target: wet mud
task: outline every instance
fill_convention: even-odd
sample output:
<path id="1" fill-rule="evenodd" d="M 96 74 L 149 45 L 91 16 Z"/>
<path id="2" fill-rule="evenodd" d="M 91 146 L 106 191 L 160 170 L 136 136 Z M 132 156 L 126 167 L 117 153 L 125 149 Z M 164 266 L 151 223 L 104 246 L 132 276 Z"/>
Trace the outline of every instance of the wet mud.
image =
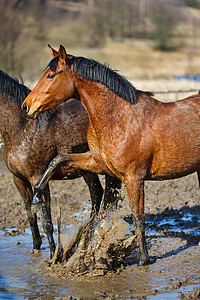
<path id="1" fill-rule="evenodd" d="M 86 214 L 82 219 L 79 224 L 65 228 L 65 227 L 58 230 L 58 237 L 57 248 L 56 250 L 62 247 L 62 255 L 60 255 L 61 251 L 56 251 L 52 261 L 51 266 L 55 273 L 60 269 L 65 272 L 67 277 L 72 276 L 102 276 L 108 273 L 117 272 L 123 267 L 132 264 L 133 258 L 133 252 L 137 247 L 136 235 L 131 231 L 130 224 L 121 217 L 116 209 L 115 204 L 113 207 L 106 211 L 90 218 L 90 214 Z M 58 261 L 61 264 L 59 269 L 57 265 Z"/>
<path id="2" fill-rule="evenodd" d="M 151 259 L 151 265 L 143 267 L 137 267 L 138 248 L 135 242 L 130 208 L 125 190 L 122 191 L 124 201 L 119 203 L 117 212 L 109 212 L 109 219 L 106 232 L 103 223 L 103 218 L 94 220 L 100 227 L 93 227 L 93 234 L 100 234 L 101 238 L 89 239 L 94 249 L 99 247 L 94 242 L 101 240 L 101 247 L 92 253 L 84 253 L 88 246 L 84 248 L 80 238 L 74 252 L 75 256 L 70 268 L 65 254 L 65 261 L 52 264 L 49 258 L 49 252 L 47 240 L 41 227 L 44 241 L 41 252 L 35 253 L 31 252 L 32 246 L 32 241 L 24 207 L 19 194 L 12 181 L 12 176 L 6 168 L 2 160 L 0 163 L 0 238 L 1 242 L 0 261 L 1 269 L 0 284 L 0 298 L 5 299 L 9 294 L 10 299 L 46 299 L 47 294 L 49 299 L 199 299 L 200 277 L 200 247 L 199 243 L 200 229 L 200 192 L 196 173 L 177 180 L 161 182 L 149 182 L 145 183 L 146 200 L 145 204 L 146 220 L 146 233 L 148 249 Z M 55 228 L 55 241 L 57 237 L 58 201 L 61 208 L 61 215 L 62 233 L 69 245 L 74 231 L 76 236 L 76 229 L 86 220 L 90 210 L 89 194 L 86 186 L 82 179 L 78 179 L 71 181 L 65 181 L 51 182 L 50 186 L 52 198 L 52 215 Z M 131 236 L 132 240 L 126 250 L 121 248 L 124 241 Z M 114 225 L 113 220 L 119 220 L 118 225 Z M 122 236 L 116 236 L 119 232 L 121 227 Z M 37 218 L 41 222 L 40 211 Z M 88 230 L 85 238 L 88 240 Z M 99 233 L 101 227 L 104 232 Z M 68 238 L 68 243 L 66 239 L 66 231 Z M 120 258 L 121 263 L 115 259 Z M 110 243 L 113 247 L 109 248 Z M 109 240 L 112 236 L 113 240 Z"/>

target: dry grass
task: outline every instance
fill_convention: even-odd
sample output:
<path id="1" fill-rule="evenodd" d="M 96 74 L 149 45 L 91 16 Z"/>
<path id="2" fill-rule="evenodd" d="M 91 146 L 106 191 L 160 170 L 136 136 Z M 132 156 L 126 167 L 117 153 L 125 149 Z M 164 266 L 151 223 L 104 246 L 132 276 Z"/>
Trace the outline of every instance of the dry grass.
<path id="1" fill-rule="evenodd" d="M 155 98 L 161 101 L 175 101 L 189 96 L 190 95 L 198 93 L 200 86 L 199 82 L 183 80 L 167 79 L 158 79 L 154 80 L 136 80 L 132 81 L 133 85 L 137 88 L 143 90 L 154 92 L 155 96 Z M 160 91 L 166 92 L 164 93 L 156 93 Z M 178 91 L 176 92 L 170 92 L 172 91 Z M 187 91 L 185 92 L 181 92 L 183 91 Z"/>
<path id="2" fill-rule="evenodd" d="M 154 48 L 150 41 L 144 40 L 145 41 L 136 40 L 131 43 L 118 43 L 116 42 L 108 43 L 102 48 L 95 48 L 89 49 L 85 48 L 77 49 L 70 48 L 67 50 L 75 55 L 80 55 L 95 59 L 103 63 L 107 63 L 114 69 L 119 70 L 120 73 L 130 79 L 142 79 L 147 80 L 165 78 L 169 78 L 178 75 L 195 74 L 200 72 L 200 47 L 198 47 L 199 41 L 194 43 L 197 45 L 192 49 L 189 45 L 185 48 L 179 49 L 178 51 L 164 52 L 152 49 Z"/>

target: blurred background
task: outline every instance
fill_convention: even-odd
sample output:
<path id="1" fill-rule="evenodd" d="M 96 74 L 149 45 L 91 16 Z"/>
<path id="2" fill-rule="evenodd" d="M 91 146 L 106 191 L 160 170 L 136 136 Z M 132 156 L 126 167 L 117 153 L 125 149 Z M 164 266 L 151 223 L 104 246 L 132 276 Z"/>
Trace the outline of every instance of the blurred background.
<path id="1" fill-rule="evenodd" d="M 163 90 L 184 88 L 192 90 L 199 88 L 200 66 L 200 0 L 76 0 L 0 0 L 0 69 L 15 77 L 22 76 L 26 85 L 32 88 L 37 80 L 41 77 L 44 69 L 51 58 L 47 43 L 57 49 L 61 43 L 69 53 L 95 59 L 110 66 L 129 79 L 136 87 L 148 90 Z M 181 82 L 180 87 L 176 83 Z"/>

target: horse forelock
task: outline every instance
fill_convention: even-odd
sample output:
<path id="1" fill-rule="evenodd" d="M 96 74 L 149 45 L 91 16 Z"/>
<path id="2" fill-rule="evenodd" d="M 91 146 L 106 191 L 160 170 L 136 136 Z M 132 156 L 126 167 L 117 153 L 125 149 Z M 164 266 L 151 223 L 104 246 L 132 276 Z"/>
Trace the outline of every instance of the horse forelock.
<path id="1" fill-rule="evenodd" d="M 28 95 L 30 92 L 30 90 L 24 85 L 19 83 L 18 79 L 10 77 L 8 74 L 0 70 L 0 94 L 1 92 L 4 96 L 13 98 L 20 106 L 24 100 Z"/>
<path id="2" fill-rule="evenodd" d="M 57 57 L 56 55 L 48 64 L 44 70 L 44 72 L 47 68 L 51 68 L 49 69 L 53 72 L 56 72 L 57 67 L 59 59 L 58 55 Z"/>
<path id="3" fill-rule="evenodd" d="M 124 77 L 104 64 L 102 64 L 94 60 L 81 57 L 71 57 L 70 64 L 73 68 L 74 72 L 88 80 L 93 80 L 100 83 L 104 85 L 112 91 L 117 95 L 124 99 L 132 104 L 136 104 L 138 99 L 138 95 L 139 91 Z"/>

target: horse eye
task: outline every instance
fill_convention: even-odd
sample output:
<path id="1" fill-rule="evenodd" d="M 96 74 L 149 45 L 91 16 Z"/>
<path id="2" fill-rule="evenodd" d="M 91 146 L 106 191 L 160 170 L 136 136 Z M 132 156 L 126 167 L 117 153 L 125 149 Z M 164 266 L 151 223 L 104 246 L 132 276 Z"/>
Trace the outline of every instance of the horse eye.
<path id="1" fill-rule="evenodd" d="M 52 79 L 54 76 L 55 75 L 49 74 L 48 73 L 47 78 Z"/>

